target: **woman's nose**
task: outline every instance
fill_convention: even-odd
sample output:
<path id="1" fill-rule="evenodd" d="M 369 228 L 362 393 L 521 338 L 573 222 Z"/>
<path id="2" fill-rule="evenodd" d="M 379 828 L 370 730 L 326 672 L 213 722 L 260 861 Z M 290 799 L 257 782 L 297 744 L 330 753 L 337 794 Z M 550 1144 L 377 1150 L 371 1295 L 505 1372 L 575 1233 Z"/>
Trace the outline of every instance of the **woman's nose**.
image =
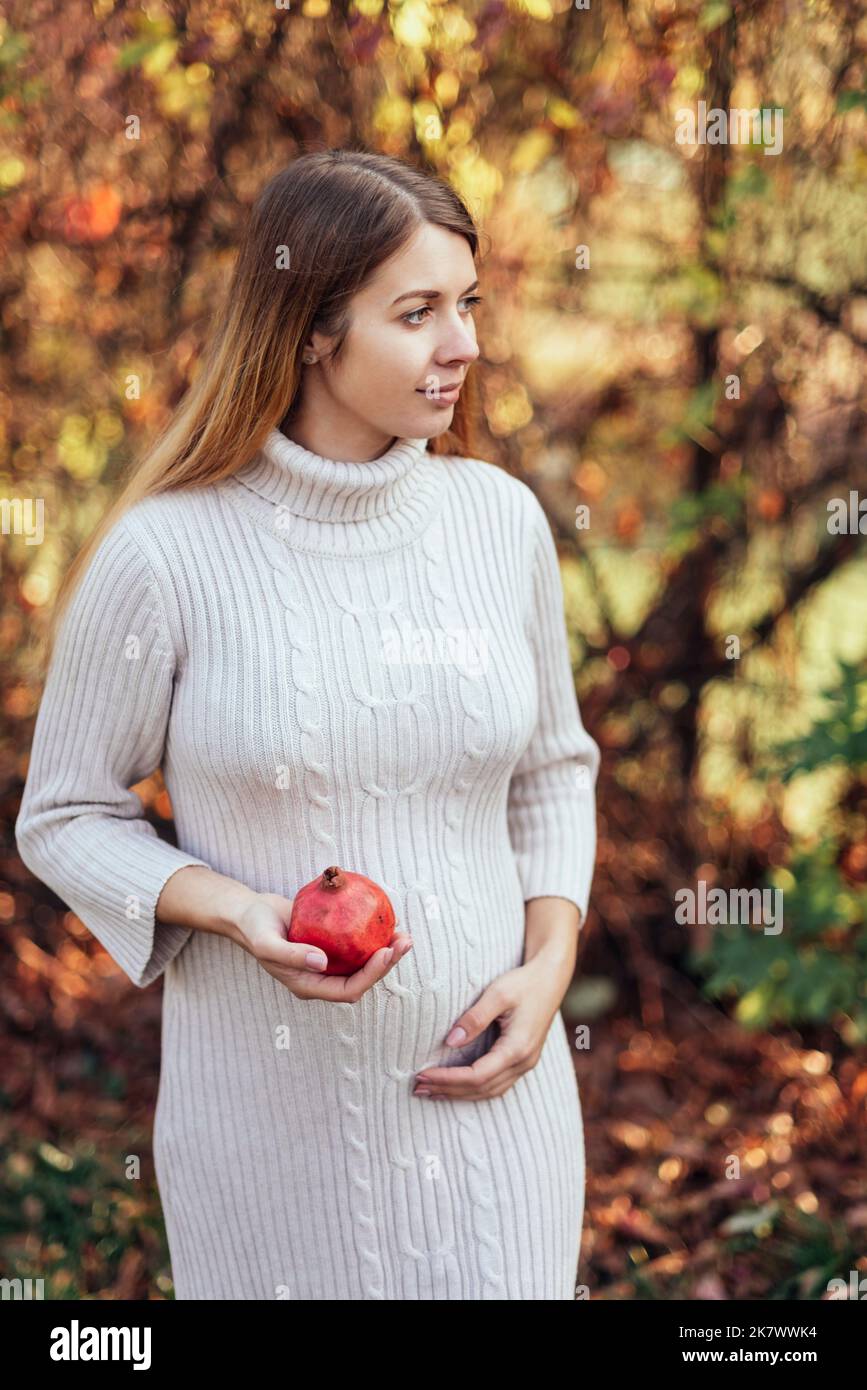
<path id="1" fill-rule="evenodd" d="M 449 344 L 449 349 L 443 353 L 444 362 L 448 364 L 459 362 L 465 362 L 468 366 L 477 359 L 480 353 L 479 344 L 464 331 L 455 342 Z"/>

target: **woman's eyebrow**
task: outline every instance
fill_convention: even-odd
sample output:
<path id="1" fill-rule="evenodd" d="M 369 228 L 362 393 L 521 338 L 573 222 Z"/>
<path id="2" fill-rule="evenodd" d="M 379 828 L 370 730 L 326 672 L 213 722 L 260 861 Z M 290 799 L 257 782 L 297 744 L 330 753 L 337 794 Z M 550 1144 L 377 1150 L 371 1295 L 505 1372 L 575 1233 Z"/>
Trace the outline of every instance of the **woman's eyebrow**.
<path id="1" fill-rule="evenodd" d="M 392 302 L 392 306 L 404 299 L 413 297 L 430 298 L 434 299 L 440 297 L 441 292 L 437 290 L 430 290 L 419 289 L 406 292 L 400 295 Z M 475 289 L 479 283 L 477 278 L 463 293 L 464 295 Z"/>

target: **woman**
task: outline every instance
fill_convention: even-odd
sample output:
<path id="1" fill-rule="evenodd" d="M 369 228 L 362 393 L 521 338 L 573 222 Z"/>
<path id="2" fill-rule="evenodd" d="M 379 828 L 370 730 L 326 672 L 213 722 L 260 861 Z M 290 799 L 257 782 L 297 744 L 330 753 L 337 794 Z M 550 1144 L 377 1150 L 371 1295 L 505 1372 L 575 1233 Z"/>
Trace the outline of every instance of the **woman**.
<path id="1" fill-rule="evenodd" d="M 155 1161 L 178 1299 L 573 1299 L 583 1211 L 584 1151 L 580 1104 L 560 1004 L 571 978 L 593 873 L 596 746 L 581 725 L 569 660 L 556 552 L 545 514 L 527 485 L 469 453 L 467 374 L 478 355 L 475 327 L 477 231 L 460 198 L 442 182 L 393 158 L 337 149 L 301 156 L 267 185 L 255 205 L 208 355 L 172 424 L 70 571 L 15 835 L 24 862 L 70 906 L 139 987 L 165 973 L 162 1066 L 154 1132 Z M 285 938 L 295 893 L 333 864 L 369 876 L 385 889 L 404 928 L 356 974 L 323 976 L 313 953 Z M 130 787 L 162 765 L 180 848 L 159 839 Z"/>

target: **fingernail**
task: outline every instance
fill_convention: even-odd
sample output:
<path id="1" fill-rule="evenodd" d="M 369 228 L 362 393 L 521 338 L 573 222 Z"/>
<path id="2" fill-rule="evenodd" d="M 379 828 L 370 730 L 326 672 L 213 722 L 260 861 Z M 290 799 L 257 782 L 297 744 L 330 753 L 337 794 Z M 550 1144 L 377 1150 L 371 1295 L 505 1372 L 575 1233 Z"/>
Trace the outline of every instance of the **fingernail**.
<path id="1" fill-rule="evenodd" d="M 427 1084 L 431 1079 L 425 1075 L 421 1075 L 417 1077 L 417 1083 L 423 1085 Z"/>
<path id="2" fill-rule="evenodd" d="M 384 959 L 384 963 L 390 963 L 394 955 L 394 948 L 389 948 L 386 952 Z"/>
<path id="3" fill-rule="evenodd" d="M 326 958 L 320 954 L 312 952 L 306 955 L 306 961 L 307 965 L 314 969 L 324 969 L 327 963 Z"/>
<path id="4" fill-rule="evenodd" d="M 426 1096 L 430 1096 L 430 1088 L 426 1087 L 417 1087 L 413 1093 L 415 1095 Z"/>
<path id="5" fill-rule="evenodd" d="M 462 1026 L 455 1026 L 446 1039 L 446 1044 L 452 1046 L 460 1044 L 467 1036 L 466 1031 Z"/>

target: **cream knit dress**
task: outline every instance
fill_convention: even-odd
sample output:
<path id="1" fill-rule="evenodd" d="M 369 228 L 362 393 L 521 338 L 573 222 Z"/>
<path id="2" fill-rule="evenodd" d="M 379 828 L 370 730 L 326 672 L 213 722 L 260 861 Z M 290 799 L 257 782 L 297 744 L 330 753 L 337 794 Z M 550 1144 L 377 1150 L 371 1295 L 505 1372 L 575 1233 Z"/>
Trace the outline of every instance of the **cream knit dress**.
<path id="1" fill-rule="evenodd" d="M 461 1050 L 444 1046 L 450 1027 L 498 975 L 523 963 L 525 899 L 552 894 L 572 900 L 586 914 L 595 850 L 594 790 L 599 749 L 584 730 L 575 698 L 556 549 L 545 514 L 529 487 L 487 461 L 430 455 L 425 439 L 400 439 L 372 463 L 333 462 L 271 432 L 263 450 L 228 481 L 138 501 L 101 542 L 63 623 L 39 709 L 16 837 L 22 859 L 76 914 L 139 987 L 164 974 L 162 1063 L 154 1132 L 154 1157 L 178 1299 L 407 1300 L 572 1300 L 584 1205 L 584 1131 L 569 1039 L 558 1012 L 538 1062 L 501 1097 L 477 1102 L 413 1098 L 414 1077 L 426 1065 L 467 1065 L 492 1046 L 497 1026 Z M 228 938 L 155 921 L 155 904 L 168 877 L 185 864 L 204 864 L 253 888 L 290 896 L 333 863 L 381 883 L 415 948 L 355 1005 L 297 999 Z M 172 803 L 179 849 L 157 836 L 131 787 L 161 766 Z"/>

